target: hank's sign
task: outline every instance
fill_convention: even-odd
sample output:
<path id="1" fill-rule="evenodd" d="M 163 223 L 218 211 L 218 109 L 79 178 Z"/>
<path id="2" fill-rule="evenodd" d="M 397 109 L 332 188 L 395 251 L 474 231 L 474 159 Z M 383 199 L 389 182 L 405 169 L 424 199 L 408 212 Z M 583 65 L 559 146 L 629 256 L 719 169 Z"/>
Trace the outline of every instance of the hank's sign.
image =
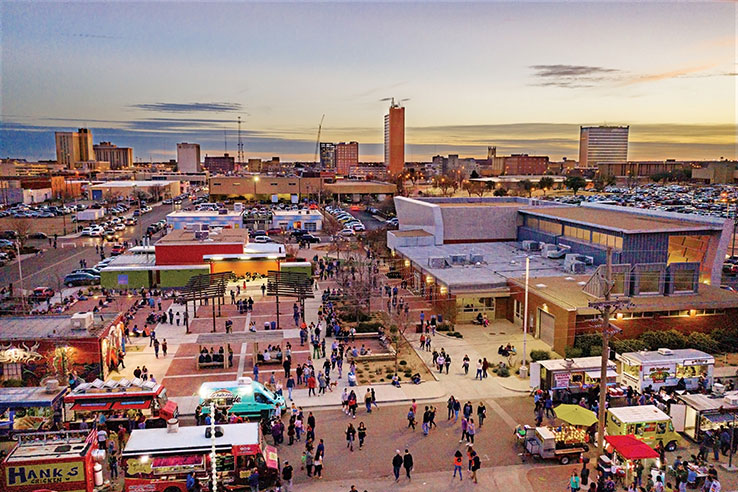
<path id="1" fill-rule="evenodd" d="M 5 470 L 6 480 L 6 486 L 10 487 L 43 484 L 53 484 L 85 481 L 83 462 L 69 462 L 67 463 L 51 463 L 31 465 L 7 466 Z"/>

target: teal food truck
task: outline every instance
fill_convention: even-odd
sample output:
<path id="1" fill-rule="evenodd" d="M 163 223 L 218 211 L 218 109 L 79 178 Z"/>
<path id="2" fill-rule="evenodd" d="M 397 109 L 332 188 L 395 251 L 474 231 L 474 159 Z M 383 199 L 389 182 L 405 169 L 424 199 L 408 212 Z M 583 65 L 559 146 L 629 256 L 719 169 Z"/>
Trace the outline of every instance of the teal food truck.
<path id="1" fill-rule="evenodd" d="M 210 404 L 214 403 L 218 410 L 243 417 L 258 417 L 262 419 L 268 419 L 275 415 L 279 409 L 279 416 L 287 408 L 283 397 L 274 393 L 262 384 L 247 377 L 242 377 L 236 381 L 206 382 L 201 385 L 199 395 L 203 415 L 210 414 Z"/>

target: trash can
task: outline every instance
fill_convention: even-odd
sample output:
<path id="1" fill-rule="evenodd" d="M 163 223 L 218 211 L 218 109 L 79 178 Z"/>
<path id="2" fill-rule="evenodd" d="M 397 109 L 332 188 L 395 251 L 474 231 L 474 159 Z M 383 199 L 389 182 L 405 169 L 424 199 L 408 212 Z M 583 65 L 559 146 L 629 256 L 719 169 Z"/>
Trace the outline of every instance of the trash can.
<path id="1" fill-rule="evenodd" d="M 276 321 L 271 321 L 271 330 L 275 330 L 277 329 L 276 326 Z"/>
<path id="2" fill-rule="evenodd" d="M 528 366 L 521 366 L 519 369 L 519 374 L 521 378 L 526 379 L 528 378 L 528 373 L 529 369 Z"/>

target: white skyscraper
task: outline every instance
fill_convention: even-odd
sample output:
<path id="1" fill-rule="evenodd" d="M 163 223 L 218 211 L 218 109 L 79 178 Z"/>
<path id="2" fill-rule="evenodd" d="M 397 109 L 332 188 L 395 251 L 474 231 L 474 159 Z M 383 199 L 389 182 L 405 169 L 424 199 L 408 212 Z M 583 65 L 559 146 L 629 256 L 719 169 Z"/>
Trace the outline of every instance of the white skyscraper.
<path id="1" fill-rule="evenodd" d="M 629 126 L 598 126 L 594 127 L 580 127 L 579 167 L 596 167 L 600 163 L 623 163 L 627 161 Z"/>
<path id="2" fill-rule="evenodd" d="M 177 163 L 179 172 L 186 173 L 194 173 L 202 171 L 200 156 L 200 145 L 192 143 L 177 143 Z"/>

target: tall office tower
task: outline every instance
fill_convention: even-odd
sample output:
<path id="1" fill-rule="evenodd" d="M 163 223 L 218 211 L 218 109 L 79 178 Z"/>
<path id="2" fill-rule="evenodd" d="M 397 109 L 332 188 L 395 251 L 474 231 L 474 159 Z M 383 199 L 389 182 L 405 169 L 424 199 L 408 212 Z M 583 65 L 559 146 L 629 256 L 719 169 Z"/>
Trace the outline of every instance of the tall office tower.
<path id="1" fill-rule="evenodd" d="M 92 134 L 87 128 L 81 128 L 76 132 L 55 132 L 57 163 L 63 165 L 67 168 L 74 168 L 76 162 L 96 161 L 93 146 Z"/>
<path id="2" fill-rule="evenodd" d="M 344 142 L 336 144 L 335 150 L 336 170 L 337 173 L 345 176 L 350 174 L 350 169 L 358 167 L 359 159 L 359 146 L 358 142 L 352 141 L 353 142 L 344 143 Z"/>
<path id="3" fill-rule="evenodd" d="M 627 162 L 628 140 L 629 126 L 598 126 L 594 127 L 580 127 L 579 167 L 587 167 L 594 168 L 600 163 L 622 163 Z"/>
<path id="4" fill-rule="evenodd" d="M 177 143 L 177 159 L 178 171 L 182 173 L 195 173 L 202 172 L 200 150 L 200 145 L 195 143 L 185 143 Z"/>
<path id="5" fill-rule="evenodd" d="M 404 131 L 405 127 L 405 108 L 395 102 L 393 97 L 388 114 L 385 115 L 384 124 L 384 160 L 385 166 L 389 175 L 395 175 L 403 171 L 405 159 L 404 155 L 405 145 Z"/>
<path id="6" fill-rule="evenodd" d="M 101 142 L 93 147 L 95 155 L 95 160 L 100 161 L 109 162 L 111 170 L 125 169 L 133 166 L 133 152 L 131 147 L 119 147 L 109 142 Z"/>
<path id="7" fill-rule="evenodd" d="M 329 170 L 334 170 L 336 166 L 336 147 L 334 143 L 320 142 L 320 165 L 322 169 Z"/>

